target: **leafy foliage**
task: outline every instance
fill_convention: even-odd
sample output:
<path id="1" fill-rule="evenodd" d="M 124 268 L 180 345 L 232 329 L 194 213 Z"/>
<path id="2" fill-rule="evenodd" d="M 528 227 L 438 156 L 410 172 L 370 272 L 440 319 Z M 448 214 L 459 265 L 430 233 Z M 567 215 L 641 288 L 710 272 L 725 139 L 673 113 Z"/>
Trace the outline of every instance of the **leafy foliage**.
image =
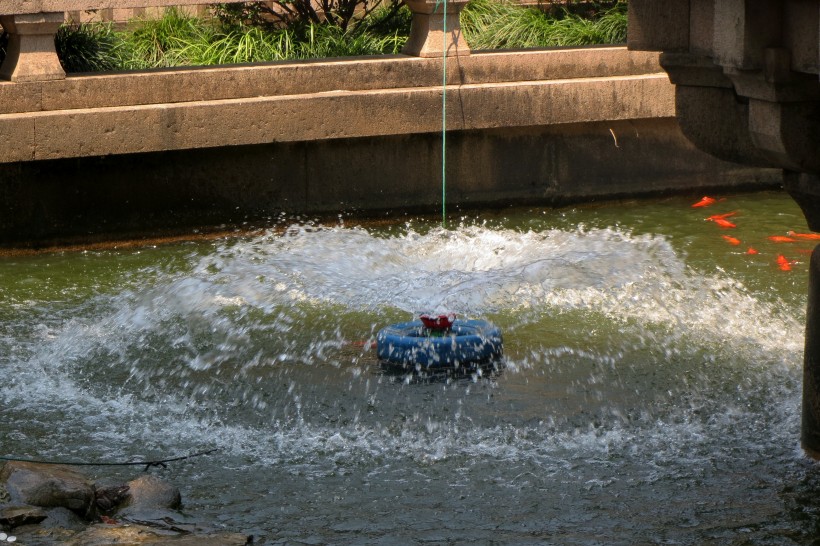
<path id="1" fill-rule="evenodd" d="M 472 49 L 520 48 L 589 45 L 596 44 L 621 43 L 626 40 L 626 4 L 620 2 L 590 18 L 582 16 L 565 9 L 555 16 L 536 8 L 524 7 L 508 0 L 472 0 L 461 14 L 461 24 L 466 40 Z"/>
<path id="2" fill-rule="evenodd" d="M 117 68 L 118 48 L 120 42 L 112 32 L 110 25 L 82 25 L 61 26 L 55 37 L 55 47 L 60 53 L 59 58 L 65 72 L 87 72 L 113 70 Z"/>
<path id="3" fill-rule="evenodd" d="M 293 25 L 326 24 L 346 31 L 355 27 L 362 21 L 368 19 L 373 12 L 386 8 L 393 14 L 397 13 L 403 4 L 403 0 L 275 0 L 268 2 L 232 3 L 212 4 L 216 17 L 224 24 L 230 26 L 252 26 L 264 28 L 281 28 Z"/>
<path id="4" fill-rule="evenodd" d="M 139 21 L 128 31 L 117 31 L 109 24 L 101 23 L 65 26 L 60 29 L 56 42 L 58 54 L 66 72 L 77 72 L 238 63 L 399 53 L 408 38 L 412 13 L 391 0 L 351 27 L 312 22 L 294 22 L 284 27 L 268 21 L 252 24 L 259 13 L 247 12 L 248 20 L 202 19 L 171 9 L 160 19 Z M 599 11 L 590 19 L 563 7 L 556 17 L 536 8 L 523 7 L 509 0 L 473 0 L 461 14 L 462 28 L 472 49 L 484 49 L 563 46 L 624 42 L 626 37 L 626 6 L 622 1 Z M 572 9 L 580 11 L 579 5 L 572 4 Z"/>

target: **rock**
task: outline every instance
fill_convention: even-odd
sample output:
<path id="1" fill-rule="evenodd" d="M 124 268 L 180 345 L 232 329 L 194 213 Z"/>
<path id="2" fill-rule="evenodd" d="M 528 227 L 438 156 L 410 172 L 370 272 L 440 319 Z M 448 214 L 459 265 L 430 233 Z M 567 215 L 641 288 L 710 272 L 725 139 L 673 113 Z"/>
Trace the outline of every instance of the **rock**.
<path id="1" fill-rule="evenodd" d="M 113 511 L 129 499 L 129 493 L 130 487 L 127 485 L 112 485 L 104 487 L 96 487 L 95 492 L 95 504 L 99 512 L 106 513 Z"/>
<path id="2" fill-rule="evenodd" d="M 77 531 L 73 531 L 61 528 L 43 529 L 37 525 L 27 525 L 14 529 L 17 539 L 17 544 L 28 546 L 43 546 L 64 545 L 77 534 Z"/>
<path id="3" fill-rule="evenodd" d="M 41 523 L 40 528 L 45 529 L 59 528 L 62 529 L 78 531 L 85 529 L 89 522 L 81 518 L 74 512 L 62 507 L 45 509 L 45 511 L 48 517 Z"/>
<path id="4" fill-rule="evenodd" d="M 14 506 L 8 505 L 0 508 L 0 524 L 8 526 L 12 528 L 18 527 L 22 525 L 39 523 L 47 518 L 47 513 L 39 507 L 31 506 Z"/>
<path id="5" fill-rule="evenodd" d="M 60 465 L 40 465 L 35 463 L 17 462 L 8 462 L 0 472 L 0 481 L 5 487 L 12 503 L 46 507 L 64 507 L 83 515 L 87 513 L 94 499 L 94 491 L 90 482 L 85 476 L 69 467 Z"/>
<path id="6" fill-rule="evenodd" d="M 179 489 L 150 474 L 144 474 L 138 478 L 127 483 L 129 489 L 125 506 L 130 509 L 139 510 L 149 510 L 176 509 L 181 506 L 181 497 Z"/>

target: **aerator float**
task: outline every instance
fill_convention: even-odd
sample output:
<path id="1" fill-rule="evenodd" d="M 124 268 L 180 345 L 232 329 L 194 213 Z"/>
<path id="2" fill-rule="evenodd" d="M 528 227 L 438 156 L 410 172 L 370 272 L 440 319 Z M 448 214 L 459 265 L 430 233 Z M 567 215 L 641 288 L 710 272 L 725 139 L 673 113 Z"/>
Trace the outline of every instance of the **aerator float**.
<path id="1" fill-rule="evenodd" d="M 501 360 L 503 348 L 501 331 L 489 322 L 482 320 L 457 320 L 455 314 L 423 314 L 416 320 L 390 325 L 379 331 L 376 338 L 377 346 L 377 355 L 382 365 L 387 368 L 418 372 L 456 370 L 492 364 Z"/>

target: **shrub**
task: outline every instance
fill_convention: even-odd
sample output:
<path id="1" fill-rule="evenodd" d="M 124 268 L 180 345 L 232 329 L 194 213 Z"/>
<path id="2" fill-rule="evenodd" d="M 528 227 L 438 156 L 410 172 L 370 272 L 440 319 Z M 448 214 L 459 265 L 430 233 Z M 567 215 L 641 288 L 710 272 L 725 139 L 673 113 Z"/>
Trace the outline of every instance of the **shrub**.
<path id="1" fill-rule="evenodd" d="M 139 21 L 131 31 L 116 32 L 111 25 L 101 23 L 64 26 L 59 30 L 56 42 L 59 56 L 66 72 L 75 72 L 236 63 L 398 53 L 408 38 L 412 13 L 391 0 L 348 29 L 326 23 L 296 22 L 286 27 L 269 24 L 252 25 L 236 20 L 231 22 L 193 17 L 171 9 L 161 19 Z M 526 8 L 506 0 L 473 0 L 462 13 L 461 23 L 468 42 L 473 49 L 567 46 L 624 42 L 626 34 L 626 11 L 624 2 L 600 11 L 591 20 L 565 9 L 561 10 L 560 17 L 550 17 L 548 13 L 535 8 Z M 0 56 L 4 42 L 0 37 Z"/>
<path id="2" fill-rule="evenodd" d="M 287 27 L 293 24 L 325 24 L 339 28 L 345 31 L 358 25 L 361 21 L 366 20 L 373 12 L 386 7 L 395 14 L 403 4 L 402 0 L 274 0 L 270 2 L 233 3 L 220 3 L 212 5 L 216 17 L 228 26 L 256 26 L 264 28 L 274 27 L 279 28 Z"/>
<path id="3" fill-rule="evenodd" d="M 466 40 L 472 49 L 518 48 L 587 45 L 625 42 L 626 36 L 626 4 L 619 2 L 609 9 L 599 12 L 591 19 L 574 13 L 565 8 L 558 16 L 551 16 L 546 12 L 537 8 L 523 7 L 516 3 L 506 0 L 472 0 L 461 14 L 461 24 Z"/>

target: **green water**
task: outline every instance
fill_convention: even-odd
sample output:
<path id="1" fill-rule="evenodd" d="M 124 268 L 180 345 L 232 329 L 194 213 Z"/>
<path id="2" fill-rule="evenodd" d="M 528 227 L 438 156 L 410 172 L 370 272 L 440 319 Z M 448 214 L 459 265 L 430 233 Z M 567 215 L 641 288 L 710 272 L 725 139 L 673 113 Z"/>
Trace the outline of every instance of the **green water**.
<path id="1" fill-rule="evenodd" d="M 706 209 L 691 208 L 698 197 L 594 204 L 562 209 L 484 211 L 450 219 L 448 231 L 438 227 L 439 219 L 403 218 L 392 224 L 296 225 L 268 233 L 150 247 L 4 257 L 0 259 L 0 455 L 70 460 L 136 460 L 218 448 L 218 453 L 156 471 L 182 488 L 186 517 L 202 526 L 255 534 L 259 543 L 408 544 L 809 544 L 817 534 L 820 474 L 799 450 L 799 407 L 807 264 L 812 241 L 774 243 L 767 237 L 808 232 L 799 209 L 784 193 L 729 195 Z M 383 373 L 368 345 L 380 328 L 437 308 L 492 321 L 504 331 L 506 366 L 481 376 L 423 378 Z M 131 479 L 136 469 L 97 469 L 95 478 Z M 731 212 L 735 228 L 721 228 L 706 217 Z M 779 254 L 791 264 L 787 272 L 778 267 Z M 722 235 L 741 240 L 733 246 Z"/>

